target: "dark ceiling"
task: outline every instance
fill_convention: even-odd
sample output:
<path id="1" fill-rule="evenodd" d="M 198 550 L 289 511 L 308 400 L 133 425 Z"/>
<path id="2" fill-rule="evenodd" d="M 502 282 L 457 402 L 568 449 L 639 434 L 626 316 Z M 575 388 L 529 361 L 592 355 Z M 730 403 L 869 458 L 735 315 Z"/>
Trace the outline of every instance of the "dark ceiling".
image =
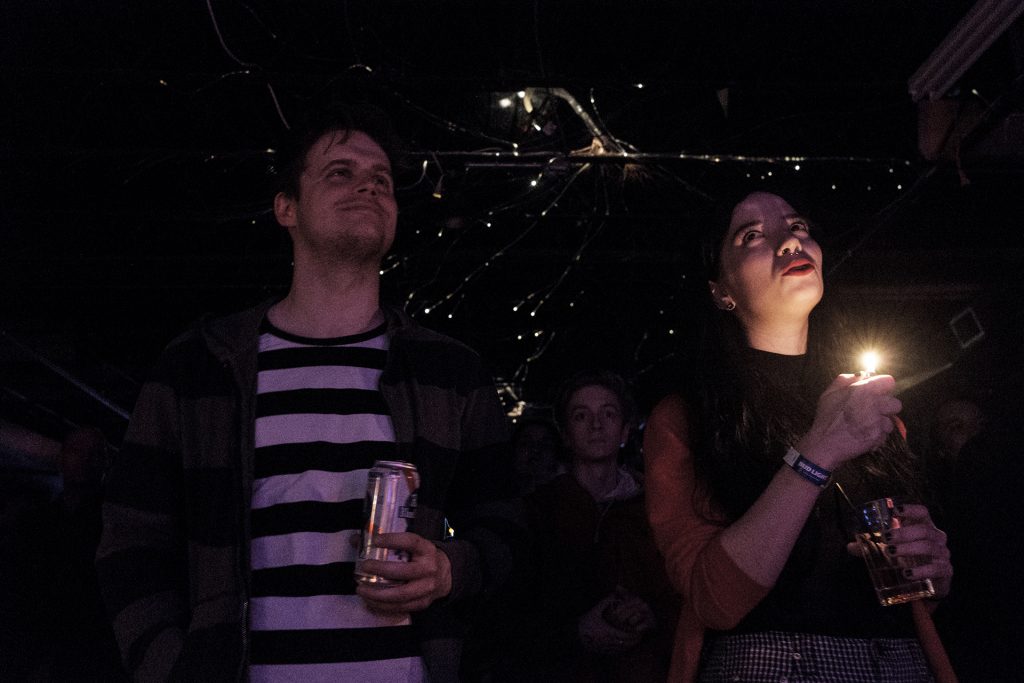
<path id="1" fill-rule="evenodd" d="M 424 322 L 475 345 L 518 399 L 544 401 L 548 387 L 576 367 L 605 364 L 630 376 L 648 400 L 671 383 L 666 363 L 686 352 L 692 326 L 694 216 L 713 199 L 742 187 L 761 186 L 794 193 L 823 226 L 830 294 L 844 302 L 867 337 L 891 350 L 893 371 L 908 378 L 953 363 L 931 386 L 992 392 L 1020 384 L 1023 252 L 1017 226 L 1024 186 L 1021 21 L 1017 21 L 972 66 L 941 105 L 952 114 L 919 109 L 908 93 L 907 80 L 973 4 L 968 2 L 563 2 L 288 2 L 225 0 L 135 3 L 10 0 L 0 9 L 4 137 L 0 149 L 3 299 L 0 303 L 2 411 L 52 432 L 69 423 L 97 424 L 116 442 L 141 380 L 165 343 L 203 314 L 240 308 L 281 290 L 288 282 L 288 242 L 268 212 L 273 153 L 288 120 L 309 104 L 335 97 L 370 97 L 395 117 L 413 160 L 402 178 L 400 238 L 385 267 L 384 291 Z M 987 337 L 962 349 L 948 322 L 966 309 L 974 312 Z M 919 132 L 941 142 L 927 160 L 919 148 Z M 594 139 L 623 156 L 595 154 Z"/>

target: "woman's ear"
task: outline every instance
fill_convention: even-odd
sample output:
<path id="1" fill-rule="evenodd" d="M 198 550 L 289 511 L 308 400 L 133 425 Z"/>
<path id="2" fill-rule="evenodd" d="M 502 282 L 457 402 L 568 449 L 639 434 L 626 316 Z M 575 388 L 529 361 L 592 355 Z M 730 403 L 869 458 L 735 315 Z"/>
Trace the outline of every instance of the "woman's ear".
<path id="1" fill-rule="evenodd" d="M 734 302 L 719 284 L 713 281 L 708 281 L 709 288 L 711 296 L 716 307 L 722 310 L 730 311 L 736 308 L 735 300 Z"/>

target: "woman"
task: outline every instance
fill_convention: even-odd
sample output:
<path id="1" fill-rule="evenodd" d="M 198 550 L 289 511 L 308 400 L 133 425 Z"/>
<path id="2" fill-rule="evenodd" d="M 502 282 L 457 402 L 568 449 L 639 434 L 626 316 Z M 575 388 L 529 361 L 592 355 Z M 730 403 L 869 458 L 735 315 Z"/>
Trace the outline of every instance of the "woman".
<path id="1" fill-rule="evenodd" d="M 697 392 L 687 400 L 675 395 L 663 400 L 653 411 L 645 433 L 649 519 L 670 578 L 685 603 L 676 634 L 671 680 L 700 680 L 827 680 L 846 681 L 871 680 L 880 671 L 892 681 L 930 680 L 926 661 L 915 637 L 915 622 L 906 606 L 879 607 L 863 563 L 846 544 L 853 537 L 843 523 L 852 504 L 884 496 L 915 496 L 910 454 L 896 426 L 901 403 L 892 396 L 893 377 L 841 374 L 829 380 L 826 349 L 835 343 L 811 314 L 823 296 L 822 254 L 806 220 L 779 196 L 755 191 L 736 203 L 705 254 L 713 312 L 702 351 Z M 889 540 L 896 557 L 915 557 L 912 578 L 932 579 L 938 599 L 948 592 L 952 571 L 943 533 L 935 528 L 924 505 L 906 503 L 901 512 L 903 525 Z"/>

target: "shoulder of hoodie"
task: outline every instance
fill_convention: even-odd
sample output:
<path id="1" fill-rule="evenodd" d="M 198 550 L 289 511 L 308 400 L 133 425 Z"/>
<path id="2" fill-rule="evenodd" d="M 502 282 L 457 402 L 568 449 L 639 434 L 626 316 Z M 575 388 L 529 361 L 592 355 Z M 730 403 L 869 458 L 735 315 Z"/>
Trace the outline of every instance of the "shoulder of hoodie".
<path id="1" fill-rule="evenodd" d="M 414 353 L 438 356 L 438 362 L 453 361 L 459 366 L 489 372 L 485 360 L 479 352 L 461 341 L 424 326 L 416 321 L 406 312 L 396 307 L 382 306 L 388 322 L 388 331 L 392 338 L 392 349 L 397 343 L 408 342 Z M 407 347 L 406 352 L 411 350 Z"/>
<path id="2" fill-rule="evenodd" d="M 268 309 L 280 298 L 270 298 L 253 307 L 223 315 L 205 315 L 193 321 L 187 328 L 168 343 L 161 354 L 159 364 L 164 365 L 170 364 L 175 365 L 189 362 L 204 356 L 225 360 L 248 350 L 254 352 L 258 342 L 260 324 Z"/>

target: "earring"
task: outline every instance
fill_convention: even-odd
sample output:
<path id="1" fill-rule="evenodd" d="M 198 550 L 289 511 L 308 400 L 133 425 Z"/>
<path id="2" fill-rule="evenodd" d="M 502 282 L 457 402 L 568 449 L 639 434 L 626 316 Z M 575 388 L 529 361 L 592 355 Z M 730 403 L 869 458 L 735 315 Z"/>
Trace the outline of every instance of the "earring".
<path id="1" fill-rule="evenodd" d="M 734 301 L 730 300 L 725 306 L 725 310 L 727 311 L 731 311 L 735 309 L 736 308 L 736 304 Z"/>

